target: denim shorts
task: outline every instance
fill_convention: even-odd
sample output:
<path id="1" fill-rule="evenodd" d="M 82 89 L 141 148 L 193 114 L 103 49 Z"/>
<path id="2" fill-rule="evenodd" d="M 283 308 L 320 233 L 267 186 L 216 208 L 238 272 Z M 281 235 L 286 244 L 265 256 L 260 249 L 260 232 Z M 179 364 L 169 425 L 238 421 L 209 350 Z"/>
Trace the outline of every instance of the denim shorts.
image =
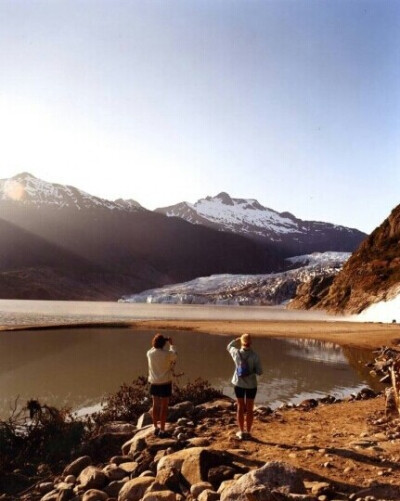
<path id="1" fill-rule="evenodd" d="M 248 399 L 254 400 L 257 392 L 257 387 L 253 388 L 243 388 L 238 386 L 234 386 L 234 390 L 236 397 L 241 399 L 246 397 Z"/>

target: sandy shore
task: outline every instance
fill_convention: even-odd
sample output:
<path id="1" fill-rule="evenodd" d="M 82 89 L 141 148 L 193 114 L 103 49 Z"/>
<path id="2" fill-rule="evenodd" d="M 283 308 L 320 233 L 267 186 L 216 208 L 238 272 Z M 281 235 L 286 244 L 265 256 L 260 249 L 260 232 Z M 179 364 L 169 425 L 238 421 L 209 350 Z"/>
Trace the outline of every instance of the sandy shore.
<path id="1" fill-rule="evenodd" d="M 143 320 L 130 323 L 131 327 L 136 329 L 163 330 L 182 330 L 209 333 L 223 335 L 239 335 L 246 332 L 255 336 L 268 337 L 304 338 L 336 343 L 342 346 L 374 349 L 384 345 L 393 346 L 400 345 L 400 325 L 396 324 L 362 323 L 315 321 L 230 321 L 204 320 L 200 321 L 182 320 Z"/>

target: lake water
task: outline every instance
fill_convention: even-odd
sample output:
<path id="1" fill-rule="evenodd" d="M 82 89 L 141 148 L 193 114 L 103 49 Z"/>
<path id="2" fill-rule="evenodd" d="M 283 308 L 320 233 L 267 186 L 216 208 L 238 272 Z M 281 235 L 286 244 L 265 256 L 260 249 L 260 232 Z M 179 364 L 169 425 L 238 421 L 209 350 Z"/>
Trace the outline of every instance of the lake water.
<path id="1" fill-rule="evenodd" d="M 0 418 L 7 418 L 16 398 L 23 406 L 29 398 L 36 398 L 49 405 L 68 406 L 74 409 L 91 406 L 99 402 L 104 395 L 116 391 L 123 382 L 129 383 L 136 377 L 147 373 L 146 351 L 150 348 L 153 332 L 142 332 L 127 328 L 65 328 L 47 330 L 0 332 Z M 376 385 L 364 367 L 365 362 L 372 359 L 372 353 L 366 350 L 348 349 L 320 341 L 255 338 L 254 349 L 258 352 L 265 372 L 260 378 L 256 402 L 276 406 L 284 402 L 299 402 L 306 398 L 322 396 L 329 393 L 338 396 L 345 396 L 363 387 Z M 230 382 L 233 372 L 233 363 L 226 349 L 230 337 L 180 331 L 175 333 L 170 331 L 164 334 L 172 336 L 180 355 L 176 371 L 186 373 L 179 381 L 202 377 L 229 396 L 234 396 Z"/>

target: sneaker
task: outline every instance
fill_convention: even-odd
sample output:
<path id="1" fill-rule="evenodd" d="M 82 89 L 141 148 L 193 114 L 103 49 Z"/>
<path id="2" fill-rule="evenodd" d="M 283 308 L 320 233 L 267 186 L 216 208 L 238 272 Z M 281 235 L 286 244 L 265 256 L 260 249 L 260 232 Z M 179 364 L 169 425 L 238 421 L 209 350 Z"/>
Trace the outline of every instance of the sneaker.
<path id="1" fill-rule="evenodd" d="M 244 440 L 245 437 L 245 433 L 241 431 L 239 431 L 235 434 L 236 436 L 239 440 Z"/>

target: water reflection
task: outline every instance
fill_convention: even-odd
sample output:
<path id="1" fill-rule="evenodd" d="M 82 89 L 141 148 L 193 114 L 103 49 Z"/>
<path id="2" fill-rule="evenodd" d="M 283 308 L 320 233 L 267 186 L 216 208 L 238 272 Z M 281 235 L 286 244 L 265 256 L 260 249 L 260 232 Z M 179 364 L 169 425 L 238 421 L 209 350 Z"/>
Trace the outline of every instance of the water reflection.
<path id="1" fill-rule="evenodd" d="M 32 397 L 51 405 L 78 408 L 96 403 L 107 393 L 116 391 L 122 382 L 129 382 L 140 375 L 146 374 L 147 366 L 145 354 L 150 345 L 153 333 L 131 330 L 127 328 L 83 329 L 66 329 L 55 330 L 6 332 L 0 333 L 0 417 L 7 417 L 15 399 L 19 394 L 21 403 Z M 364 363 L 372 358 L 372 353 L 366 350 L 343 349 L 333 344 L 316 341 L 257 338 L 253 344 L 262 361 L 264 373 L 259 382 L 258 402 L 275 406 L 282 402 L 297 401 L 314 396 L 320 396 L 327 393 L 343 396 L 365 385 L 374 383 L 368 380 L 368 370 L 364 368 Z M 230 338 L 190 332 L 169 332 L 165 334 L 174 337 L 179 353 L 178 370 L 185 373 L 182 381 L 199 377 L 205 378 L 229 395 L 234 396 L 230 382 L 233 371 L 233 364 L 226 350 L 226 346 Z"/>

